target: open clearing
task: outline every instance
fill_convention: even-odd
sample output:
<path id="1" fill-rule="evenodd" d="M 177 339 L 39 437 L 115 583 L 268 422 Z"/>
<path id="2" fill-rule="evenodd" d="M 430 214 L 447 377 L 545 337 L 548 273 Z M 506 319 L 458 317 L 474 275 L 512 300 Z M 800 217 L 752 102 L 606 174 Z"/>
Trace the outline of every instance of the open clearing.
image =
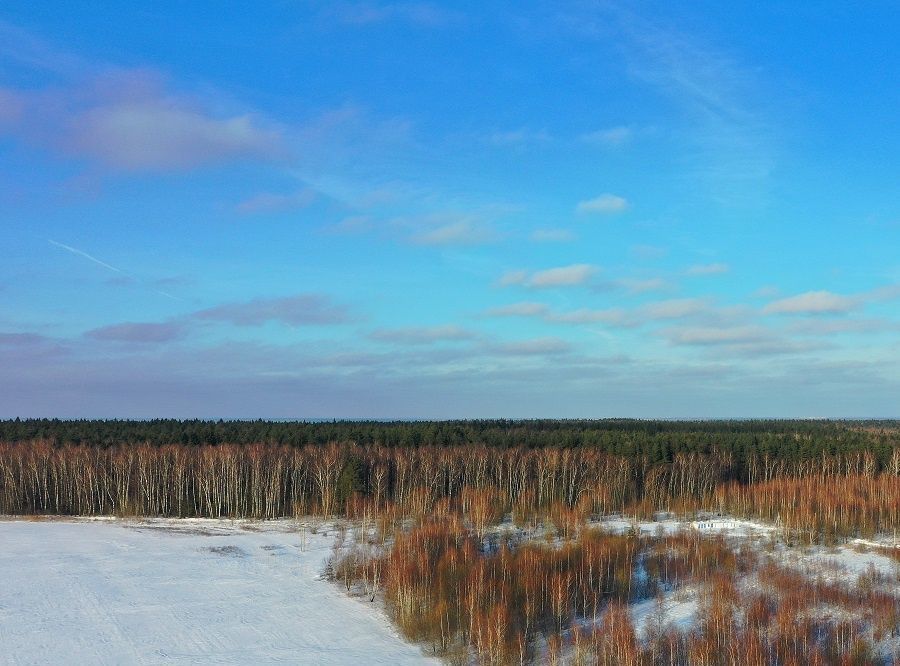
<path id="1" fill-rule="evenodd" d="M 0 522 L 0 662 L 7 664 L 152 664 L 173 663 L 258 664 L 281 663 L 332 664 L 401 664 L 427 661 L 418 647 L 404 643 L 378 606 L 346 597 L 336 585 L 319 578 L 334 539 L 334 530 L 301 536 L 294 521 L 257 522 L 202 520 L 89 521 L 85 520 L 9 520 Z"/>

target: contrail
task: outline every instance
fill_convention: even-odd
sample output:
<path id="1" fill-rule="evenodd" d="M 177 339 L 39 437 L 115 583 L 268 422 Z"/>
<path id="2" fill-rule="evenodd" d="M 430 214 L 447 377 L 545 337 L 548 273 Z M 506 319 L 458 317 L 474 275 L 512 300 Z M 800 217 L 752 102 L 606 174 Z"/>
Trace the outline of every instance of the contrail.
<path id="1" fill-rule="evenodd" d="M 56 241 L 52 239 L 48 239 L 49 243 L 76 255 L 87 259 L 92 262 L 109 270 L 133 278 L 135 277 L 121 269 L 111 265 L 77 248 Z M 147 283 L 138 279 L 138 282 L 150 287 L 155 292 L 173 300 L 184 301 L 184 299 L 146 284 Z"/>
<path id="2" fill-rule="evenodd" d="M 56 241 L 48 238 L 48 242 L 53 245 L 59 247 L 79 256 L 81 256 L 99 265 L 115 272 L 124 274 L 126 272 L 98 259 L 83 251 L 68 245 Z"/>

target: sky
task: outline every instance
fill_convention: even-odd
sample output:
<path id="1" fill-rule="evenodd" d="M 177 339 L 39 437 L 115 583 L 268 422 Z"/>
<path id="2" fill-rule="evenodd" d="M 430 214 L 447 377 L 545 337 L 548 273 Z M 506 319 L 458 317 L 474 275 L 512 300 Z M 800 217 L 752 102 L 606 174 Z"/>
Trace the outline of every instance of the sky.
<path id="1" fill-rule="evenodd" d="M 893 2 L 476 2 L 388 2 L 35 2 L 6 0 L 0 14 L 0 417 L 405 418 L 572 417 L 900 417 L 900 93 L 899 6 Z"/>

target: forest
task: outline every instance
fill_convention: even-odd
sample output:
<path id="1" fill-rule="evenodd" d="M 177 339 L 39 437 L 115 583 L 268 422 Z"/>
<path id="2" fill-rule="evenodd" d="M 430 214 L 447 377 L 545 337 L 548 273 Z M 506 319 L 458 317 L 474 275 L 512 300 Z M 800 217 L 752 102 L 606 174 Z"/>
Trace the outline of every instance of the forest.
<path id="1" fill-rule="evenodd" d="M 438 502 L 465 503 L 466 493 L 488 493 L 501 513 L 537 514 L 558 505 L 584 516 L 616 513 L 648 516 L 657 511 L 689 512 L 704 509 L 762 518 L 804 532 L 809 540 L 896 530 L 900 521 L 900 430 L 895 422 L 806 421 L 731 421 L 675 422 L 621 420 L 567 421 L 353 422 L 181 421 L 68 421 L 18 420 L 0 422 L 0 514 L 128 515 L 274 518 L 310 514 L 326 516 L 350 513 L 358 502 L 372 502 L 379 510 L 406 516 L 427 515 Z"/>
<path id="2" fill-rule="evenodd" d="M 0 423 L 0 514 L 274 519 L 310 517 L 339 526 L 339 536 L 325 573 L 348 593 L 383 604 L 403 635 L 449 662 L 494 664 L 569 661 L 604 664 L 885 664 L 900 656 L 900 577 L 870 570 L 855 577 L 813 575 L 784 559 L 796 548 L 842 551 L 852 539 L 876 539 L 878 557 L 900 560 L 900 551 L 887 547 L 900 528 L 900 431 L 896 422 L 799 421 L 658 422 L 653 420 L 396 422 L 84 421 L 17 420 Z M 774 528 L 769 542 L 735 542 L 682 527 L 662 530 L 661 515 L 688 521 L 702 515 L 741 518 Z M 694 620 L 687 631 L 666 623 L 664 608 L 679 598 L 690 599 Z M 658 617 L 638 629 L 629 610 L 642 603 L 659 603 Z M 629 529 L 608 529 L 610 516 L 631 525 Z M 638 525 L 646 520 L 663 531 L 648 533 Z"/>
<path id="3" fill-rule="evenodd" d="M 348 421 L 184 420 L 164 419 L 143 421 L 115 420 L 0 419 L 0 442 L 47 441 L 57 446 L 68 444 L 105 447 L 129 444 L 180 445 L 257 444 L 297 446 L 351 443 L 361 446 L 408 447 L 441 447 L 473 445 L 495 448 L 571 448 L 588 447 L 598 452 L 656 463 L 670 463 L 678 453 L 727 454 L 740 471 L 750 459 L 767 456 L 788 462 L 836 454 L 871 453 L 878 469 L 885 469 L 900 441 L 900 421 L 754 420 L 670 421 L 625 419 L 575 420 L 539 420 L 381 421 Z"/>

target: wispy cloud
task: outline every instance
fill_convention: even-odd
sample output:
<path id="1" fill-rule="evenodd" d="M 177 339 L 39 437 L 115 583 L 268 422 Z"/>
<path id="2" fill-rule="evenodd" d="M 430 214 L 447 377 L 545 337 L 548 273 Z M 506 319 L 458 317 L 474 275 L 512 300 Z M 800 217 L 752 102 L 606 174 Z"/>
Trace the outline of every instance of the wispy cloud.
<path id="1" fill-rule="evenodd" d="M 450 341 L 454 342 L 471 340 L 477 337 L 476 333 L 456 325 L 445 325 L 429 327 L 415 327 L 388 329 L 378 329 L 370 333 L 368 337 L 377 341 L 398 344 L 406 344 L 419 345 Z"/>
<path id="2" fill-rule="evenodd" d="M 521 356 L 536 356 L 559 354 L 564 354 L 572 351 L 572 345 L 566 341 L 556 337 L 544 337 L 527 340 L 503 343 L 494 345 L 490 348 L 492 352 L 506 355 Z"/>
<path id="3" fill-rule="evenodd" d="M 864 297 L 866 300 L 875 302 L 882 301 L 888 301 L 900 299 L 900 284 L 892 284 L 879 287 L 874 289 L 865 294 Z"/>
<path id="4" fill-rule="evenodd" d="M 628 143 L 632 140 L 634 133 L 632 128 L 624 125 L 620 125 L 583 134 L 579 137 L 581 141 L 593 145 L 605 147 L 614 147 L 621 146 Z"/>
<path id="5" fill-rule="evenodd" d="M 635 294 L 658 291 L 665 291 L 671 289 L 672 285 L 663 278 L 650 278 L 644 279 L 624 278 L 615 282 L 630 293 Z"/>
<path id="6" fill-rule="evenodd" d="M 641 317 L 652 320 L 667 319 L 676 319 L 708 312 L 711 308 L 711 303 L 709 298 L 692 297 L 666 300 L 649 303 L 642 306 L 637 310 Z"/>
<path id="7" fill-rule="evenodd" d="M 462 14 L 429 2 L 337 2 L 327 3 L 326 16 L 330 16 L 347 25 L 365 26 L 394 21 L 399 21 L 423 27 L 440 27 L 459 23 L 463 18 Z"/>
<path id="8" fill-rule="evenodd" d="M 26 102 L 23 95 L 12 90 L 0 88 L 0 131 L 4 126 L 11 127 L 20 121 L 25 111 L 26 106 Z"/>
<path id="9" fill-rule="evenodd" d="M 631 247 L 630 250 L 631 254 L 637 258 L 643 260 L 650 260 L 659 259 L 666 256 L 668 253 L 668 248 L 653 245 L 639 244 Z"/>
<path id="10" fill-rule="evenodd" d="M 488 141 L 493 145 L 515 147 L 521 148 L 530 145 L 537 145 L 546 143 L 550 141 L 552 137 L 546 130 L 532 130 L 525 128 L 514 130 L 495 132 L 488 137 Z"/>
<path id="11" fill-rule="evenodd" d="M 485 313 L 486 316 L 500 317 L 527 316 L 542 316 L 550 310 L 546 304 L 535 302 L 519 302 L 511 304 L 488 309 Z"/>
<path id="12" fill-rule="evenodd" d="M 532 232 L 529 237 L 533 242 L 566 242 L 574 240 L 576 237 L 572 231 L 565 229 L 537 229 Z"/>
<path id="13" fill-rule="evenodd" d="M 584 324 L 601 323 L 616 326 L 629 326 L 627 312 L 620 308 L 595 309 L 587 308 L 579 308 L 579 309 L 561 312 L 551 312 L 544 315 L 544 319 L 551 322 L 570 324 Z"/>
<path id="14" fill-rule="evenodd" d="M 811 336 L 828 336 L 844 334 L 866 334 L 895 333 L 900 331 L 900 321 L 881 318 L 845 318 L 824 320 L 819 318 L 813 319 L 801 319 L 791 322 L 788 328 L 791 332 Z"/>
<path id="15" fill-rule="evenodd" d="M 726 273 L 730 270 L 730 266 L 725 263 L 712 263 L 708 264 L 700 264 L 694 265 L 685 270 L 685 274 L 691 276 L 701 276 L 720 275 Z"/>
<path id="16" fill-rule="evenodd" d="M 629 206 L 628 201 L 624 198 L 615 194 L 605 193 L 595 198 L 579 202 L 576 208 L 577 213 L 582 213 L 607 214 L 605 215 L 620 213 L 626 210 Z"/>
<path id="17" fill-rule="evenodd" d="M 619 307 L 605 308 L 582 308 L 571 310 L 554 310 L 545 304 L 526 301 L 489 309 L 483 314 L 495 317 L 535 317 L 551 323 L 578 324 L 602 323 L 611 326 L 632 328 L 655 322 L 675 320 L 704 318 L 708 320 L 727 319 L 735 314 L 728 310 L 721 311 L 716 309 L 710 298 L 682 298 L 655 301 L 628 309 Z"/>
<path id="18" fill-rule="evenodd" d="M 529 317 L 538 318 L 551 323 L 579 324 L 602 323 L 621 325 L 626 321 L 626 314 L 624 310 L 616 308 L 604 309 L 594 309 L 584 308 L 562 312 L 553 311 L 549 306 L 543 303 L 525 301 L 497 307 L 491 308 L 484 312 L 484 316 L 493 317 Z"/>
<path id="19" fill-rule="evenodd" d="M 242 302 L 228 303 L 198 311 L 192 315 L 193 319 L 224 322 L 239 326 L 257 326 L 273 321 L 293 326 L 343 324 L 353 320 L 347 308 L 334 302 L 329 298 L 321 294 L 306 293 L 293 296 L 278 298 L 258 298 Z"/>
<path id="20" fill-rule="evenodd" d="M 364 233 L 372 230 L 375 226 L 375 222 L 371 216 L 365 215 L 352 215 L 346 217 L 324 229 L 324 232 L 341 235 L 352 235 Z"/>
<path id="21" fill-rule="evenodd" d="M 777 286 L 771 285 L 766 285 L 756 289 L 752 292 L 751 297 L 761 299 L 769 299 L 774 298 L 780 295 L 781 291 Z"/>
<path id="22" fill-rule="evenodd" d="M 0 20 L 0 56 L 11 60 L 26 67 L 65 76 L 73 76 L 82 74 L 91 68 L 91 63 L 75 55 L 56 48 L 47 41 L 16 25 Z"/>
<path id="23" fill-rule="evenodd" d="M 774 167 L 776 153 L 773 126 L 764 112 L 760 90 L 762 83 L 753 69 L 742 64 L 735 54 L 695 35 L 680 31 L 647 12 L 641 12 L 624 3 L 605 3 L 602 10 L 618 35 L 632 75 L 637 79 L 663 92 L 677 105 L 689 114 L 693 127 L 690 139 L 697 149 L 688 157 L 691 179 L 701 178 L 719 199 L 758 201 L 762 195 L 760 187 Z"/>
<path id="24" fill-rule="evenodd" d="M 803 354 L 828 346 L 819 341 L 795 340 L 762 326 L 750 324 L 734 326 L 688 326 L 665 328 L 658 332 L 670 345 L 675 346 L 704 348 L 714 355 L 724 355 L 728 358 L 739 357 L 753 358 Z"/>
<path id="25" fill-rule="evenodd" d="M 236 210 L 243 214 L 253 214 L 282 212 L 294 210 L 306 207 L 315 201 L 317 195 L 316 191 L 310 188 L 305 188 L 300 191 L 286 194 L 281 194 L 266 192 L 260 193 L 242 201 L 236 205 Z"/>
<path id="26" fill-rule="evenodd" d="M 41 344 L 50 340 L 46 337 L 36 333 L 18 333 L 0 332 L 0 345 L 12 347 L 29 346 Z"/>
<path id="27" fill-rule="evenodd" d="M 716 345 L 746 343 L 755 343 L 771 339 L 771 333 L 766 329 L 759 326 L 732 326 L 728 327 L 682 327 L 667 329 L 663 331 L 664 336 L 673 344 L 690 345 Z"/>
<path id="28" fill-rule="evenodd" d="M 105 326 L 90 330 L 84 335 L 95 340 L 136 343 L 158 343 L 167 342 L 179 339 L 184 335 L 185 330 L 182 324 L 174 322 L 162 323 L 132 322 Z"/>

